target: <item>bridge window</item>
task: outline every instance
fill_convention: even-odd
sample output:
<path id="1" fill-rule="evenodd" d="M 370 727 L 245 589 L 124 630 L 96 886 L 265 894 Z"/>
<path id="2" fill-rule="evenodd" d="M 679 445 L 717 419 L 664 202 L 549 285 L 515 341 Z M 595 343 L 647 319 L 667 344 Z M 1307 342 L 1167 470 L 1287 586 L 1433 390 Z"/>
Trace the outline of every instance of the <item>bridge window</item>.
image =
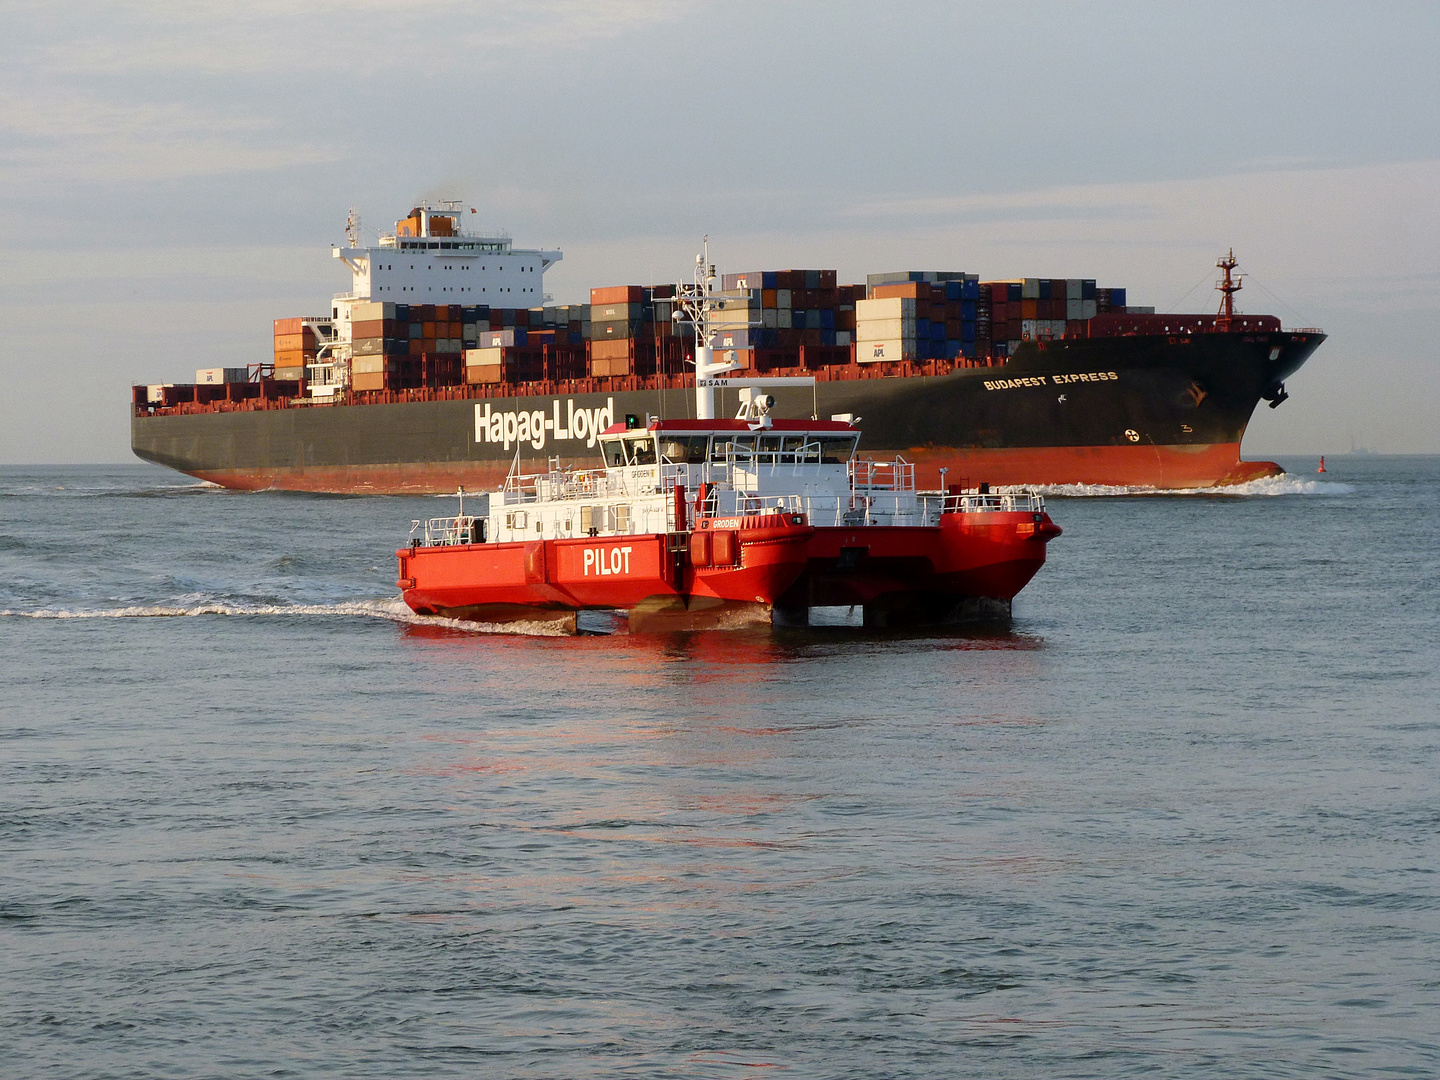
<path id="1" fill-rule="evenodd" d="M 709 439 L 705 436 L 663 436 L 660 442 L 660 454 L 666 461 L 676 464 L 703 464 L 707 459 Z"/>

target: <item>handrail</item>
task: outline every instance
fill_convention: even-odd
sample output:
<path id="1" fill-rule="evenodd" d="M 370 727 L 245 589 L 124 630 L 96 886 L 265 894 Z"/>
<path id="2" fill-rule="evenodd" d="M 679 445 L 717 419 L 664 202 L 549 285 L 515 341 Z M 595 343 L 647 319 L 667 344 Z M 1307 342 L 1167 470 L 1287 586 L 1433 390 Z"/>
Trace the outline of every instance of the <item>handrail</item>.
<path id="1" fill-rule="evenodd" d="M 478 531 L 475 527 L 476 517 L 471 515 L 457 515 L 450 517 L 437 517 L 424 520 L 416 519 L 412 520 L 410 534 L 413 542 L 425 547 L 438 546 L 449 546 L 481 542 L 483 528 Z M 423 530 L 423 539 L 416 538 L 416 534 Z"/>

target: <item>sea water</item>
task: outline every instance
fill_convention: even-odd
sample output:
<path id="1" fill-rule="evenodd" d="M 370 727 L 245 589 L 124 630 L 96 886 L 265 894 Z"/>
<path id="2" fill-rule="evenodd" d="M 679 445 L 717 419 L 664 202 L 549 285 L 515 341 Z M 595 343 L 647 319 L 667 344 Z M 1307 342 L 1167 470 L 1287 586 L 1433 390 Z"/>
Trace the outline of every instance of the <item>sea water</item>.
<path id="1" fill-rule="evenodd" d="M 1316 1077 L 1435 1076 L 1440 1057 L 1440 459 L 1349 456 L 1238 490 L 1182 495 L 1060 492 L 1049 507 L 1064 532 L 1007 625 L 892 634 L 847 627 L 685 635 L 552 637 L 490 633 L 409 615 L 396 596 L 394 554 L 415 519 L 452 511 L 450 500 L 229 493 L 150 466 L 0 470 L 0 1073 L 8 1077 Z"/>

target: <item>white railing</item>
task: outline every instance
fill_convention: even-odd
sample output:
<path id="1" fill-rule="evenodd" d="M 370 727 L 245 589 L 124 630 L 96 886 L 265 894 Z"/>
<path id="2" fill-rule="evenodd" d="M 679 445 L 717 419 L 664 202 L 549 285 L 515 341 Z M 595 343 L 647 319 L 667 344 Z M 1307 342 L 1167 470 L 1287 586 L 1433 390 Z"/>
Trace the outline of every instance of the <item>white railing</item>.
<path id="1" fill-rule="evenodd" d="M 1045 513 L 1045 505 L 1043 497 L 1033 492 L 1023 492 L 944 494 L 937 492 L 920 494 L 918 498 L 929 515 L 960 513 L 1003 512 Z"/>
<path id="2" fill-rule="evenodd" d="M 867 459 L 853 458 L 849 467 L 852 491 L 858 493 L 878 491 L 911 492 L 915 491 L 914 465 L 899 457 L 891 462 L 879 462 Z"/>
<path id="3" fill-rule="evenodd" d="M 572 500 L 621 496 L 632 498 L 655 492 L 654 476 L 647 470 L 643 475 L 627 475 L 623 471 L 589 470 L 564 470 L 535 474 L 508 476 L 500 492 L 500 505 L 514 505 L 546 500 Z"/>
<path id="4" fill-rule="evenodd" d="M 800 495 L 772 495 L 768 496 L 737 494 L 736 503 L 736 516 L 746 516 L 772 514 L 791 514 L 804 512 L 804 501 Z"/>
<path id="5" fill-rule="evenodd" d="M 468 514 L 449 517 L 438 517 L 425 520 L 413 519 L 409 535 L 423 546 L 443 546 L 476 543 L 481 542 L 483 525 L 477 526 L 477 518 Z"/>

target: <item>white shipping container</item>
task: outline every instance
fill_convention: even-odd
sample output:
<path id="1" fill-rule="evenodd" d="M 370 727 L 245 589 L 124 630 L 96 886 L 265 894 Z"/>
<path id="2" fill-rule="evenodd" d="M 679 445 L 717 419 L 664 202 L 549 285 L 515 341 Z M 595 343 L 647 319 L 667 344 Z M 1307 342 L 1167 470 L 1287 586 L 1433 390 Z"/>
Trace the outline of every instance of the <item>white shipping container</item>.
<path id="1" fill-rule="evenodd" d="M 907 342 L 897 339 L 872 341 L 857 341 L 856 352 L 856 361 L 861 363 L 900 360 L 915 354 L 914 340 Z"/>
<path id="2" fill-rule="evenodd" d="M 352 356 L 350 367 L 353 374 L 372 374 L 386 372 L 388 359 L 382 355 Z"/>
<path id="3" fill-rule="evenodd" d="M 482 332 L 479 336 L 480 344 L 482 349 L 488 349 L 494 347 L 513 347 L 515 343 L 515 332 L 513 328 Z"/>
<path id="4" fill-rule="evenodd" d="M 214 384 L 237 383 L 248 381 L 248 372 L 245 367 L 211 368 L 197 369 L 195 381 L 198 384 Z"/>
<path id="5" fill-rule="evenodd" d="M 1067 299 L 1066 304 L 1066 315 L 1067 319 L 1077 320 L 1084 318 L 1083 313 L 1084 300 L 1076 299 Z M 1069 287 L 1067 283 L 1067 292 Z"/>
<path id="6" fill-rule="evenodd" d="M 1097 314 L 1097 301 L 1093 299 L 1081 300 L 1082 308 L 1082 313 L 1080 317 L 1083 319 L 1089 319 L 1094 318 Z"/>
<path id="7" fill-rule="evenodd" d="M 792 310 L 787 306 L 777 310 L 776 315 L 777 328 L 791 329 L 793 319 Z"/>
<path id="8" fill-rule="evenodd" d="M 274 379 L 284 381 L 302 381 L 305 377 L 305 367 L 276 367 L 274 370 Z"/>
<path id="9" fill-rule="evenodd" d="M 792 294 L 791 290 L 785 289 L 777 289 L 777 307 L 781 309 L 790 309 L 792 306 Z M 783 325 L 789 326 L 788 323 Z"/>
<path id="10" fill-rule="evenodd" d="M 913 320 L 916 316 L 916 302 L 914 298 L 889 297 L 885 298 L 858 300 L 855 305 L 856 317 L 857 321 L 863 321 L 885 319 L 906 319 Z"/>
<path id="11" fill-rule="evenodd" d="M 1083 283 L 1083 279 L 1066 279 L 1066 289 L 1067 299 L 1077 299 L 1081 297 Z"/>
<path id="12" fill-rule="evenodd" d="M 763 327 L 770 328 L 777 328 L 779 324 L 778 321 L 778 309 L 770 308 L 761 309 L 761 323 Z"/>
<path id="13" fill-rule="evenodd" d="M 851 331 L 845 330 L 835 332 L 835 344 L 838 346 L 848 346 L 851 342 Z"/>
<path id="14" fill-rule="evenodd" d="M 498 346 L 464 350 L 465 366 L 487 366 L 498 365 L 502 363 L 502 347 Z"/>
<path id="15" fill-rule="evenodd" d="M 856 329 L 856 341 L 882 340 L 890 338 L 905 338 L 913 340 L 916 336 L 916 322 L 913 317 L 904 319 L 898 318 L 857 320 Z"/>
<path id="16" fill-rule="evenodd" d="M 164 399 L 164 390 L 175 384 L 149 384 L 147 387 L 147 401 L 150 403 L 163 403 Z"/>
<path id="17" fill-rule="evenodd" d="M 1039 289 L 1040 279 L 1022 279 L 1022 299 L 1039 299 L 1040 294 Z"/>
<path id="18" fill-rule="evenodd" d="M 351 321 L 361 322 L 395 318 L 395 303 L 364 301 L 352 304 L 350 310 Z"/>

